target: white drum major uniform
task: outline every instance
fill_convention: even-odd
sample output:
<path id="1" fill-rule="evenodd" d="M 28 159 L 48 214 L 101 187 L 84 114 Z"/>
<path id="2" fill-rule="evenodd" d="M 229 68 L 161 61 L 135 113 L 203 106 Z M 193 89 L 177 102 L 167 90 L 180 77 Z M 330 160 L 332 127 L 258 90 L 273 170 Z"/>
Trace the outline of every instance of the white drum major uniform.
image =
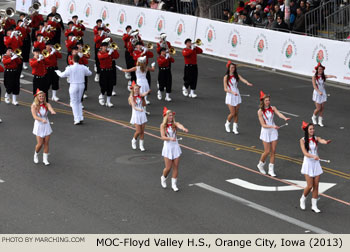
<path id="1" fill-rule="evenodd" d="M 176 134 L 176 125 L 172 124 L 167 124 L 166 127 L 166 131 L 165 133 L 166 137 L 176 139 L 175 141 L 167 140 L 164 141 L 162 152 L 162 156 L 167 158 L 171 160 L 173 160 L 179 157 L 180 157 L 181 153 L 182 153 L 181 150 L 180 146 L 179 146 Z"/>
<path id="2" fill-rule="evenodd" d="M 134 124 L 141 125 L 147 122 L 147 117 L 145 112 L 143 109 L 143 98 L 139 95 L 135 96 L 133 96 L 135 107 L 132 107 L 132 114 L 130 122 L 130 124 Z"/>
<path id="3" fill-rule="evenodd" d="M 268 143 L 278 140 L 278 132 L 276 128 L 269 128 L 261 127 L 260 140 L 261 140 Z M 262 110 L 262 116 L 266 125 L 269 126 L 275 126 L 274 119 L 274 112 L 271 106 L 266 109 Z"/>
<path id="4" fill-rule="evenodd" d="M 230 90 L 231 91 L 237 94 L 237 95 L 227 92 L 226 95 L 225 104 L 233 106 L 236 106 L 242 102 L 241 97 L 239 90 L 237 86 L 238 83 L 235 77 L 232 75 L 233 76 L 229 76 L 228 84 L 227 86 Z"/>
<path id="5" fill-rule="evenodd" d="M 310 157 L 304 156 L 303 162 L 301 170 L 301 174 L 307 175 L 311 177 L 313 177 L 321 175 L 323 172 L 322 168 L 320 164 L 320 161 Z M 317 151 L 318 148 L 317 137 L 315 136 L 309 138 L 309 148 L 308 152 L 309 154 L 314 156 L 318 156 L 318 152 Z M 304 140 L 305 142 L 305 138 L 303 138 Z"/>
<path id="6" fill-rule="evenodd" d="M 45 138 L 47 136 L 51 135 L 52 131 L 52 129 L 50 125 L 50 122 L 48 118 L 48 108 L 44 105 L 46 104 L 41 104 L 40 107 L 39 111 L 37 111 L 36 115 L 41 119 L 43 120 L 41 121 L 40 121 L 36 119 L 34 123 L 33 132 L 33 134 L 41 138 Z"/>

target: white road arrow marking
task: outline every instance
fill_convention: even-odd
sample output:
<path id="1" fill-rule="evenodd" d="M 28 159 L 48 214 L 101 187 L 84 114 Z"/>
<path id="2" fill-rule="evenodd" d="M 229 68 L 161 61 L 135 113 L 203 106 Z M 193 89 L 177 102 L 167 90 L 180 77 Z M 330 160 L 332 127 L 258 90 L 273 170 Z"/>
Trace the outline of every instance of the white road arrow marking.
<path id="1" fill-rule="evenodd" d="M 277 186 L 263 186 L 248 182 L 249 181 L 242 180 L 238 178 L 226 180 L 228 182 L 247 189 L 261 191 L 286 191 L 301 190 L 305 187 L 306 187 L 306 181 L 292 180 L 285 180 L 287 181 L 303 187 L 303 188 L 299 188 L 299 187 L 293 185 Z M 333 183 L 320 182 L 319 185 L 319 193 L 323 193 L 329 189 L 336 185 L 337 184 Z"/>
<path id="2" fill-rule="evenodd" d="M 5 181 L 0 179 L 0 183 L 4 183 Z"/>

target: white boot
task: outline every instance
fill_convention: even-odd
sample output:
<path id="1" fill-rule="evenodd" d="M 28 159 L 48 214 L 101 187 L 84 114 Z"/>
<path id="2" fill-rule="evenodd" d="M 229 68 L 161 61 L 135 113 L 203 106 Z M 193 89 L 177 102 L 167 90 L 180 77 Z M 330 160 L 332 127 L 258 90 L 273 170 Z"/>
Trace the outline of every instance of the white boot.
<path id="1" fill-rule="evenodd" d="M 318 209 L 317 204 L 317 199 L 313 198 L 311 199 L 312 207 L 311 206 L 312 211 L 314 211 L 316 213 L 320 213 L 321 211 L 322 210 Z"/>
<path id="2" fill-rule="evenodd" d="M 130 90 L 131 92 L 131 87 L 132 83 L 129 79 L 128 84 L 127 88 L 129 92 Z"/>
<path id="3" fill-rule="evenodd" d="M 320 127 L 324 127 L 323 121 L 323 117 L 319 116 L 318 120 L 318 124 Z"/>
<path id="4" fill-rule="evenodd" d="M 274 164 L 270 163 L 269 164 L 268 174 L 273 177 L 276 177 L 276 175 L 274 171 Z"/>
<path id="5" fill-rule="evenodd" d="M 151 103 L 147 98 L 147 94 L 144 98 L 147 105 L 149 105 Z"/>
<path id="6" fill-rule="evenodd" d="M 16 106 L 18 105 L 17 99 L 17 95 L 14 95 L 13 93 L 12 98 L 12 104 Z"/>
<path id="7" fill-rule="evenodd" d="M 162 92 L 159 90 L 158 89 L 157 96 L 158 100 L 161 100 L 162 98 Z"/>
<path id="8" fill-rule="evenodd" d="M 146 151 L 145 150 L 144 145 L 144 140 L 141 140 L 140 138 L 139 143 L 139 147 L 142 152 Z"/>
<path id="9" fill-rule="evenodd" d="M 137 148 L 137 144 L 136 146 L 137 141 L 134 137 L 131 142 L 132 146 L 132 149 L 136 150 Z"/>
<path id="10" fill-rule="evenodd" d="M 100 80 L 99 76 L 100 78 L 99 74 L 96 73 L 94 80 L 95 82 L 99 82 L 99 78 Z"/>
<path id="11" fill-rule="evenodd" d="M 104 95 L 100 94 L 99 97 L 99 103 L 102 107 L 103 105 L 104 107 L 105 103 Z"/>
<path id="12" fill-rule="evenodd" d="M 107 99 L 106 106 L 110 108 L 114 106 L 111 102 L 111 96 L 107 96 Z"/>
<path id="13" fill-rule="evenodd" d="M 235 134 L 239 134 L 238 129 L 238 124 L 237 123 L 233 123 L 233 133 Z"/>
<path id="14" fill-rule="evenodd" d="M 26 69 L 24 70 L 28 69 L 28 67 L 25 61 L 23 64 L 23 69 Z"/>
<path id="15" fill-rule="evenodd" d="M 39 163 L 39 157 L 37 152 L 35 150 L 34 157 L 34 163 L 37 164 Z"/>
<path id="16" fill-rule="evenodd" d="M 258 163 L 257 167 L 262 174 L 266 174 L 266 171 L 264 169 L 265 162 L 259 161 L 259 165 Z"/>
<path id="17" fill-rule="evenodd" d="M 182 88 L 182 91 L 184 96 L 188 96 L 188 91 L 184 85 Z"/>
<path id="18" fill-rule="evenodd" d="M 5 103 L 9 104 L 10 102 L 10 97 L 8 93 L 6 91 L 5 96 Z"/>
<path id="19" fill-rule="evenodd" d="M 57 94 L 57 90 L 52 90 L 52 100 L 56 102 L 60 100 L 59 99 L 56 95 Z"/>
<path id="20" fill-rule="evenodd" d="M 116 96 L 117 93 L 113 90 L 115 89 L 113 87 L 112 96 Z"/>
<path id="21" fill-rule="evenodd" d="M 300 199 L 300 208 L 301 210 L 305 210 L 306 209 L 305 200 L 306 202 L 306 198 L 303 193 Z"/>
<path id="22" fill-rule="evenodd" d="M 312 123 L 315 125 L 317 125 L 317 119 L 316 115 L 313 114 L 311 120 L 312 118 Z"/>
<path id="23" fill-rule="evenodd" d="M 166 93 L 165 101 L 171 102 L 169 101 L 173 100 L 170 98 L 170 93 Z"/>
<path id="24" fill-rule="evenodd" d="M 173 178 L 171 179 L 172 183 L 172 189 L 176 192 L 179 190 L 177 186 L 177 178 Z"/>
<path id="25" fill-rule="evenodd" d="M 193 92 L 195 91 L 191 89 L 189 96 L 189 97 L 194 98 L 198 97 L 196 96 L 198 95 Z"/>
<path id="26" fill-rule="evenodd" d="M 94 66 L 94 72 L 97 72 L 97 67 L 95 63 Z"/>
<path id="27" fill-rule="evenodd" d="M 163 176 L 165 175 L 162 175 L 161 178 L 161 186 L 165 189 L 167 187 L 166 180 L 167 178 Z"/>
<path id="28" fill-rule="evenodd" d="M 48 161 L 48 155 L 50 154 L 46 153 L 43 153 L 43 162 L 46 166 L 50 164 Z"/>
<path id="29" fill-rule="evenodd" d="M 230 122 L 227 120 L 225 124 L 225 128 L 226 132 L 230 133 L 231 132 L 230 129 Z"/>

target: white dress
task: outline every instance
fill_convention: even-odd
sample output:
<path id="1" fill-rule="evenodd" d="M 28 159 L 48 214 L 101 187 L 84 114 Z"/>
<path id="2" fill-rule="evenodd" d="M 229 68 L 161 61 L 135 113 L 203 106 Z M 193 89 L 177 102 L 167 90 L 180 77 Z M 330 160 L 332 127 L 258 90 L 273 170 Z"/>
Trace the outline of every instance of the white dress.
<path id="1" fill-rule="evenodd" d="M 234 92 L 238 94 L 237 96 L 227 92 L 226 95 L 225 104 L 231 105 L 232 106 L 236 106 L 242 102 L 239 90 L 237 86 L 238 84 L 237 80 L 233 77 L 235 76 L 229 76 L 229 80 L 227 86 L 227 88 Z"/>
<path id="2" fill-rule="evenodd" d="M 314 88 L 312 100 L 318 104 L 321 104 L 327 101 L 327 94 L 325 88 L 325 81 L 321 78 L 317 78 L 316 76 L 316 84 L 318 88 L 322 93 L 322 95 L 320 95 Z"/>
<path id="3" fill-rule="evenodd" d="M 182 154 L 181 149 L 178 143 L 178 140 L 174 141 L 164 141 L 162 152 L 162 156 L 167 158 L 171 160 L 173 160 L 177 158 Z M 174 130 L 173 131 L 172 124 L 168 124 L 166 130 L 166 137 L 171 137 L 171 138 L 175 137 L 176 139 L 176 129 Z"/>
<path id="4" fill-rule="evenodd" d="M 131 118 L 130 123 L 133 124 L 141 125 L 147 122 L 147 117 L 145 111 L 139 111 L 138 111 L 133 108 L 132 109 L 132 114 Z M 143 101 L 141 96 L 133 96 L 136 108 L 142 109 L 144 110 L 143 105 L 142 106 Z"/>
<path id="5" fill-rule="evenodd" d="M 150 89 L 149 86 L 149 84 L 146 77 L 147 71 L 144 72 L 144 73 L 140 70 L 140 66 L 136 66 L 136 72 L 135 70 L 136 78 L 136 84 L 140 86 L 140 93 L 142 94 L 146 92 Z"/>
<path id="6" fill-rule="evenodd" d="M 273 128 L 267 128 L 261 127 L 261 130 L 260 139 L 265 142 L 269 143 L 278 139 L 278 133 L 277 129 Z M 272 108 L 270 106 L 269 108 L 262 112 L 263 120 L 264 120 L 266 125 L 271 126 L 275 126 L 274 119 L 273 121 L 274 116 L 274 112 Z"/>
<path id="7" fill-rule="evenodd" d="M 44 138 L 52 133 L 52 131 L 48 117 L 48 110 L 45 106 L 41 105 L 38 114 L 37 112 L 37 116 L 41 118 L 46 120 L 46 123 L 40 122 L 42 121 L 35 120 L 34 124 L 33 133 L 33 134 L 42 138 Z"/>
<path id="8" fill-rule="evenodd" d="M 304 158 L 301 170 L 301 174 L 305 174 L 311 177 L 314 177 L 319 175 L 323 173 L 323 171 L 319 160 L 315 160 L 315 159 L 304 156 Z M 317 152 L 317 143 L 313 138 L 309 138 L 309 149 L 308 153 L 309 153 L 313 155 L 318 155 Z"/>

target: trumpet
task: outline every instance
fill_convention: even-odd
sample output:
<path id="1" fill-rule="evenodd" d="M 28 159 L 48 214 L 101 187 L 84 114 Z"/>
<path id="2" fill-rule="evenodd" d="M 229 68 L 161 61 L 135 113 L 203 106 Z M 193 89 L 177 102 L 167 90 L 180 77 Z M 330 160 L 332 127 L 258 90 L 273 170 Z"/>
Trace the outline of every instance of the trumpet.
<path id="1" fill-rule="evenodd" d="M 77 36 L 76 39 L 80 41 L 82 38 L 81 36 Z"/>
<path id="2" fill-rule="evenodd" d="M 173 47 L 172 46 L 169 50 L 169 52 L 171 55 L 175 55 L 176 53 L 176 49 Z"/>
<path id="3" fill-rule="evenodd" d="M 15 54 L 20 57 L 21 57 L 22 51 L 22 50 L 18 48 L 14 50 L 14 54 Z"/>
<path id="4" fill-rule="evenodd" d="M 77 23 L 82 24 L 84 23 L 84 20 L 81 20 Z"/>
<path id="5" fill-rule="evenodd" d="M 43 49 L 41 53 L 45 58 L 49 57 L 50 53 L 48 50 L 44 49 L 44 51 Z"/>
<path id="6" fill-rule="evenodd" d="M 57 15 L 53 17 L 52 21 L 59 23 L 61 22 L 61 18 Z"/>
<path id="7" fill-rule="evenodd" d="M 84 49 L 88 51 L 90 51 L 90 46 L 87 44 L 85 44 L 83 48 Z"/>
<path id="8" fill-rule="evenodd" d="M 104 25 L 106 26 L 105 27 L 107 28 L 111 25 L 108 23 Z"/>
<path id="9" fill-rule="evenodd" d="M 45 37 L 44 38 L 45 41 L 49 41 L 51 39 L 47 36 Z"/>
<path id="10" fill-rule="evenodd" d="M 84 49 L 83 47 L 82 52 L 85 56 L 86 55 L 90 54 L 90 50 L 86 49 L 84 45 Z"/>
<path id="11" fill-rule="evenodd" d="M 153 45 L 150 41 L 148 44 L 147 42 L 147 48 L 148 50 L 152 50 L 153 49 Z"/>
<path id="12" fill-rule="evenodd" d="M 119 48 L 117 44 L 118 43 L 113 42 L 111 43 L 110 43 L 109 47 L 110 47 L 114 50 L 118 50 Z"/>
<path id="13" fill-rule="evenodd" d="M 198 46 L 204 45 L 203 44 L 201 40 L 202 39 L 196 39 L 196 41 L 194 42 L 192 42 L 192 44 L 196 44 Z"/>
<path id="14" fill-rule="evenodd" d="M 53 47 L 55 50 L 60 51 L 61 49 L 61 45 L 58 43 L 56 43 Z"/>

